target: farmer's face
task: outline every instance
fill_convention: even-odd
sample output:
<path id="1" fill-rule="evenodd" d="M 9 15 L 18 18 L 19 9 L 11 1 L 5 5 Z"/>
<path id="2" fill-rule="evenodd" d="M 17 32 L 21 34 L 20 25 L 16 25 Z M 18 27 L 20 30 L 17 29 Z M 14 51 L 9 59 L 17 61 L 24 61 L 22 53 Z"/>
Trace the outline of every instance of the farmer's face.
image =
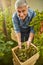
<path id="1" fill-rule="evenodd" d="M 26 6 L 18 7 L 17 10 L 18 15 L 23 21 L 27 15 L 28 11 L 28 6 L 24 5 Z"/>

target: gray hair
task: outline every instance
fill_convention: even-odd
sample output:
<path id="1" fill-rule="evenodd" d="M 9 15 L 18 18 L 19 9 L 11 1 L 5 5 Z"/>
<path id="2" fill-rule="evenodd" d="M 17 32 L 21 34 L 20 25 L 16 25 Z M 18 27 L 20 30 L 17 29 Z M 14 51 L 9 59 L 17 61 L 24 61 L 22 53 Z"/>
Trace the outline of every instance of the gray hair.
<path id="1" fill-rule="evenodd" d="M 16 9 L 21 6 L 26 5 L 27 5 L 27 1 L 25 0 L 17 0 L 15 3 L 15 9 Z"/>

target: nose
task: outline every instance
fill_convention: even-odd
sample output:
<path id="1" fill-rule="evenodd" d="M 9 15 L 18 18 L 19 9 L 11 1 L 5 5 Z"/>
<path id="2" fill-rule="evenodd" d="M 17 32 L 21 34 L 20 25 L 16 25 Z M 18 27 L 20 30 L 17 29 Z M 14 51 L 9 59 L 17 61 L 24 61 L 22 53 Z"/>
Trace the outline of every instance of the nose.
<path id="1" fill-rule="evenodd" d="M 23 12 L 22 13 L 21 11 L 20 16 L 23 17 Z"/>

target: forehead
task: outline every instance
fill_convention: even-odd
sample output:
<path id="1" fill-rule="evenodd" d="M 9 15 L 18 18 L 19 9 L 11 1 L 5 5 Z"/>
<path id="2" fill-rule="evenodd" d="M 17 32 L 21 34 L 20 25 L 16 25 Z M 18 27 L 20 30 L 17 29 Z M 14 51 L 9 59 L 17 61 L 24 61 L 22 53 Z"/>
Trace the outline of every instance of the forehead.
<path id="1" fill-rule="evenodd" d="M 18 10 L 26 10 L 27 6 L 21 6 L 16 9 Z"/>

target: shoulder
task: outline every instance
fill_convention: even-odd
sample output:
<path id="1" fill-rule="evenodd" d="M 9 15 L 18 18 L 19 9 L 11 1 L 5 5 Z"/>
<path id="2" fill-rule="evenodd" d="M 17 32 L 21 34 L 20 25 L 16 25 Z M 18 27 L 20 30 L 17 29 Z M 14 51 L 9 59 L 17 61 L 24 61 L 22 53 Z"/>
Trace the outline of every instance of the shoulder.
<path id="1" fill-rule="evenodd" d="M 17 13 L 15 11 L 12 16 L 12 18 L 16 18 L 17 17 Z"/>
<path id="2" fill-rule="evenodd" d="M 29 8 L 28 7 L 28 12 L 31 13 L 35 12 L 33 9 Z"/>
<path id="3" fill-rule="evenodd" d="M 32 9 L 30 8 L 29 7 L 28 12 L 31 18 L 32 14 L 34 16 L 36 16 L 36 12 Z"/>
<path id="4" fill-rule="evenodd" d="M 20 21 L 18 21 L 19 19 L 16 11 L 15 13 L 13 13 L 12 17 L 12 21 L 16 23 Z"/>

